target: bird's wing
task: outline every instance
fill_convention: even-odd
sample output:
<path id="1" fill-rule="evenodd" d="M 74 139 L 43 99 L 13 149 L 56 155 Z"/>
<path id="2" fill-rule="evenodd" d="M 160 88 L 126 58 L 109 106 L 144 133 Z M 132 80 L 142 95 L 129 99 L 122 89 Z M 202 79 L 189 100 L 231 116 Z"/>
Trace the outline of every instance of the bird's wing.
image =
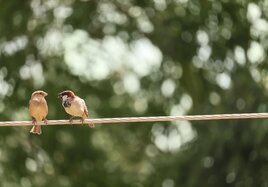
<path id="1" fill-rule="evenodd" d="M 44 97 L 44 105 L 46 113 L 46 114 L 45 118 L 47 116 L 48 112 L 48 106 L 46 101 Z"/>
<path id="2" fill-rule="evenodd" d="M 88 110 L 85 102 L 82 98 L 82 102 L 84 106 L 84 113 L 86 116 L 87 118 L 88 116 Z"/>

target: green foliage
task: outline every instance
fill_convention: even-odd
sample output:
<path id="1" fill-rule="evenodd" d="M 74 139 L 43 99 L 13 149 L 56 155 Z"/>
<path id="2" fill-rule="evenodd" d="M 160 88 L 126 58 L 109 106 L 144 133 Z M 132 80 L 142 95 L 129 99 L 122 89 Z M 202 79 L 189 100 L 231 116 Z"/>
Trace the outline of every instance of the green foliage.
<path id="1" fill-rule="evenodd" d="M 267 51 L 268 26 L 267 19 L 267 1 L 226 0 L 218 1 L 177 0 L 87 1 L 66 0 L 62 1 L 50 1 L 33 0 L 29 1 L 0 1 L 0 120 L 29 120 L 28 107 L 29 97 L 34 90 L 41 89 L 49 93 L 47 100 L 49 107 L 48 119 L 68 119 L 56 94 L 66 89 L 70 89 L 86 100 L 89 109 L 90 117 L 113 117 L 201 114 L 256 112 L 267 112 L 266 97 L 268 92 Z M 185 122 L 168 123 L 114 124 L 99 125 L 94 129 L 78 125 L 43 127 L 43 134 L 39 136 L 29 134 L 30 127 L 1 127 L 0 136 L 0 183 L 2 187 L 13 186 L 78 186 L 100 187 L 107 186 L 157 186 L 168 187 L 183 186 L 188 187 L 201 186 L 267 186 L 268 131 L 265 118 L 253 120 L 240 120 Z"/>

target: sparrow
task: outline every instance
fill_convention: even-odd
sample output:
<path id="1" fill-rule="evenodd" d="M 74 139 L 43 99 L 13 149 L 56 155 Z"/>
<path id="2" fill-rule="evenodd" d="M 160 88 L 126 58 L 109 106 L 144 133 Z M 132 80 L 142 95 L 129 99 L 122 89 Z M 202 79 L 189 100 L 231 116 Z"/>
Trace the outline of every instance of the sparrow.
<path id="1" fill-rule="evenodd" d="M 32 93 L 29 103 L 29 111 L 30 115 L 32 118 L 32 122 L 33 126 L 30 132 L 31 133 L 40 135 L 42 133 L 41 130 L 41 125 L 37 125 L 38 122 L 43 121 L 44 121 L 45 124 L 47 124 L 47 121 L 46 117 L 48 113 L 48 106 L 46 101 L 45 98 L 45 96 L 49 95 L 46 92 L 39 90 Z"/>
<path id="2" fill-rule="evenodd" d="M 68 90 L 66 90 L 58 94 L 58 98 L 60 98 L 62 102 L 62 105 L 67 113 L 72 116 L 70 119 L 70 123 L 72 123 L 73 118 L 76 117 L 81 117 L 81 121 L 83 125 L 85 119 L 88 118 L 88 110 L 86 104 L 84 100 L 78 96 L 73 93 L 75 92 Z M 94 124 L 92 123 L 88 123 L 89 127 L 93 128 L 94 126 Z"/>

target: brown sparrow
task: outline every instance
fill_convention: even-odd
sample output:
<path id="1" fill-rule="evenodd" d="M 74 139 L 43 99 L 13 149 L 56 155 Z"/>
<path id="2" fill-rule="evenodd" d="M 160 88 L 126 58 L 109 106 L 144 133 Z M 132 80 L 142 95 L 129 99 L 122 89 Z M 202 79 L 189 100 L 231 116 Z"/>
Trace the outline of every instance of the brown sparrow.
<path id="1" fill-rule="evenodd" d="M 71 115 L 72 116 L 70 119 L 70 123 L 72 123 L 73 116 L 74 117 L 81 117 L 82 124 L 83 124 L 85 119 L 88 118 L 88 110 L 84 100 L 78 96 L 75 95 L 74 92 L 70 91 L 69 89 L 58 94 L 58 99 L 59 97 L 62 101 L 62 105 L 67 113 Z M 93 125 L 95 124 L 92 123 L 88 124 L 91 128 L 95 126 Z"/>
<path id="2" fill-rule="evenodd" d="M 47 120 L 46 117 L 48 113 L 48 106 L 46 101 L 45 98 L 45 96 L 49 95 L 46 92 L 39 90 L 32 93 L 31 98 L 29 102 L 29 112 L 32 118 L 33 127 L 32 128 L 30 132 L 31 133 L 40 135 L 42 133 L 41 130 L 41 125 L 37 125 L 38 122 L 43 121 L 44 121 L 45 124 L 47 124 Z"/>

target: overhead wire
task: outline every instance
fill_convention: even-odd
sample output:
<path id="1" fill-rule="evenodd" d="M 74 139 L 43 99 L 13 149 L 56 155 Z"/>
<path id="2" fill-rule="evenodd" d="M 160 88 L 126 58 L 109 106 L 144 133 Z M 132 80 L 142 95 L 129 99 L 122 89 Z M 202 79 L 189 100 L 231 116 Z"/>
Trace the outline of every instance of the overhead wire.
<path id="1" fill-rule="evenodd" d="M 240 119 L 255 119 L 268 118 L 268 113 L 244 113 L 240 114 L 222 114 L 200 115 L 196 115 L 174 116 L 160 116 L 138 117 L 134 117 L 112 118 L 104 118 L 86 119 L 85 118 L 84 123 L 92 124 L 92 123 L 96 124 L 119 123 L 150 122 L 176 121 L 180 121 L 184 120 L 189 121 L 194 121 L 215 120 Z M 0 126 L 28 126 L 33 125 L 31 121 L 0 121 Z M 47 120 L 47 125 L 64 125 L 70 124 L 70 120 Z M 81 124 L 81 120 L 74 120 L 73 119 L 72 124 Z M 39 122 L 38 124 L 42 125 L 46 125 L 44 122 Z"/>

